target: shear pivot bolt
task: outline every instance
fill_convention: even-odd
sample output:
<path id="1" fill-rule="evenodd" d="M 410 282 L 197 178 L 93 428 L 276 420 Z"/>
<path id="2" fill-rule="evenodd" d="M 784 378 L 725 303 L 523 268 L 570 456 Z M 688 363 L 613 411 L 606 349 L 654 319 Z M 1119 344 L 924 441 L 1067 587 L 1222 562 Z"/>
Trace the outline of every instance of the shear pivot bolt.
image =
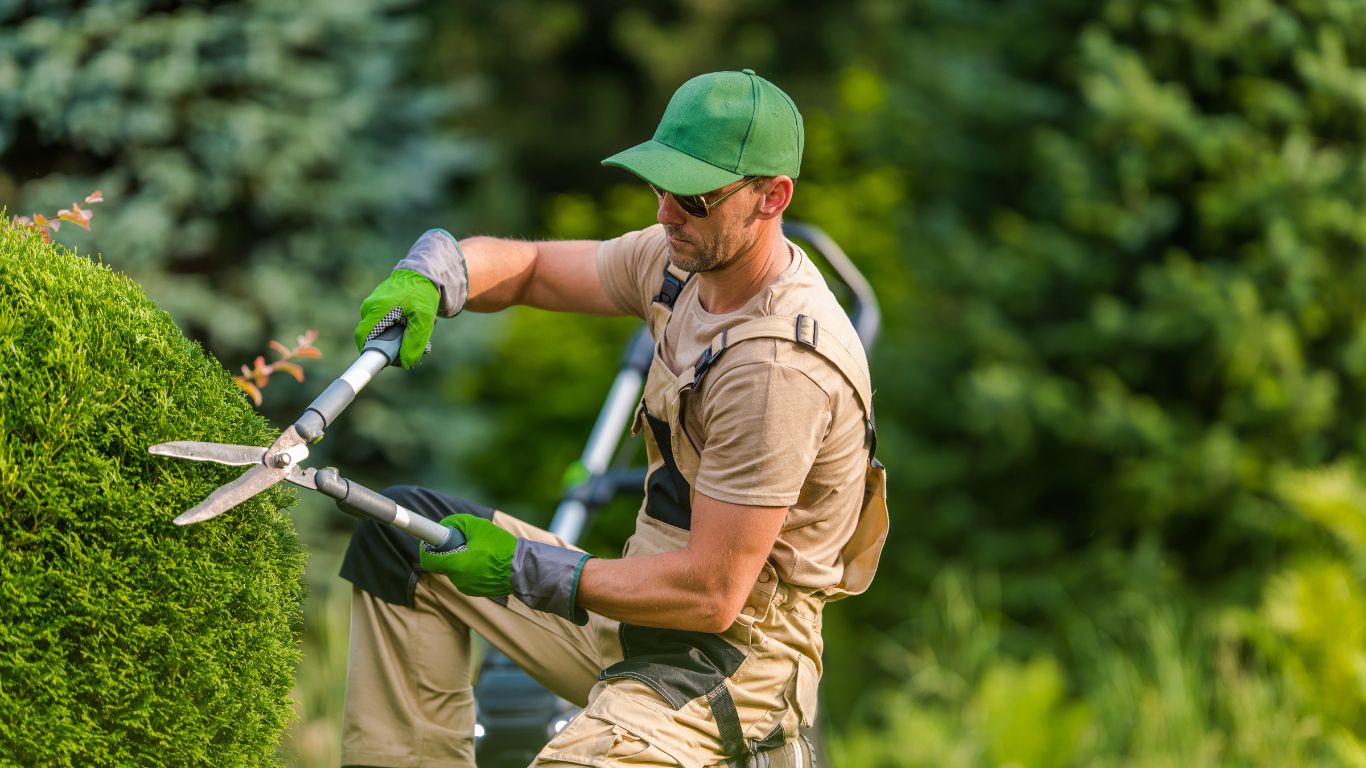
<path id="1" fill-rule="evenodd" d="M 301 444 L 292 446 L 285 450 L 281 451 L 270 457 L 269 463 L 276 468 L 283 469 L 288 468 L 303 461 L 308 456 L 309 452 L 306 445 Z"/>

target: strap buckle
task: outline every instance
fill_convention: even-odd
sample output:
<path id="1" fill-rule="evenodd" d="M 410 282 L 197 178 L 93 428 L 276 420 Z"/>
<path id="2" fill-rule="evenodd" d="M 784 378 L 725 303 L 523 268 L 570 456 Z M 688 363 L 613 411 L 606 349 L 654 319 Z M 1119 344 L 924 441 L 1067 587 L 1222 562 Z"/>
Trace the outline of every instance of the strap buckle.
<path id="1" fill-rule="evenodd" d="M 719 357 L 726 350 L 728 343 L 728 329 L 722 331 L 720 338 L 720 345 L 715 347 L 710 345 L 700 354 L 694 366 L 694 385 L 699 380 L 705 372 Z"/>
<path id="2" fill-rule="evenodd" d="M 818 347 L 819 331 L 819 326 L 818 321 L 807 315 L 799 314 L 796 319 L 794 336 L 794 340 L 813 349 Z M 809 341 L 807 335 L 809 329 Z"/>
<path id="3" fill-rule="evenodd" d="M 691 279 L 691 274 L 685 279 L 681 279 L 674 275 L 666 262 L 663 272 L 663 280 L 659 293 L 653 298 L 654 302 L 660 303 L 672 310 L 676 301 L 688 279 Z"/>

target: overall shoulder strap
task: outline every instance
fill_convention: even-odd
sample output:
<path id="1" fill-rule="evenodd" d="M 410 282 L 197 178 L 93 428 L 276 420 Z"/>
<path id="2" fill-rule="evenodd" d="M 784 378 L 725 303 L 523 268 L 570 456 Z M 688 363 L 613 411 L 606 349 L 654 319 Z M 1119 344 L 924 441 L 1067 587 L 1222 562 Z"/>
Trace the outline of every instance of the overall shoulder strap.
<path id="1" fill-rule="evenodd" d="M 671 261 L 666 260 L 663 272 L 663 280 L 660 289 L 652 301 L 662 304 L 672 311 L 675 303 L 683 288 L 692 277 L 692 273 L 686 272 L 674 266 Z"/>
<path id="2" fill-rule="evenodd" d="M 871 458 L 877 449 L 871 383 L 854 356 L 837 340 L 828 334 L 821 335 L 818 321 L 807 315 L 794 316 L 768 316 L 747 321 L 716 336 L 698 358 L 692 371 L 691 384 L 695 386 L 726 349 L 747 340 L 759 338 L 773 338 L 786 340 L 809 348 L 824 358 L 840 372 L 853 388 L 865 416 Z"/>

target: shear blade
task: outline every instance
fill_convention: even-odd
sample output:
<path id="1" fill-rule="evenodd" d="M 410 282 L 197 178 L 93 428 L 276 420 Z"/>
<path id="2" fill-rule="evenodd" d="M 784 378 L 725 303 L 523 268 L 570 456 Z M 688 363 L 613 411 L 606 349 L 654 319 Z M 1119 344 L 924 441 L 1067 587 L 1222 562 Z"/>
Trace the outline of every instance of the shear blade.
<path id="1" fill-rule="evenodd" d="M 171 441 L 150 446 L 148 450 L 151 454 L 189 460 L 213 462 L 233 466 L 244 466 L 260 463 L 268 449 L 260 447 L 196 441 Z"/>
<path id="2" fill-rule="evenodd" d="M 202 522 L 212 518 L 238 505 L 277 483 L 289 474 L 289 470 L 270 467 L 263 464 L 256 464 L 235 480 L 216 489 L 204 501 L 175 518 L 173 522 L 182 526 Z"/>

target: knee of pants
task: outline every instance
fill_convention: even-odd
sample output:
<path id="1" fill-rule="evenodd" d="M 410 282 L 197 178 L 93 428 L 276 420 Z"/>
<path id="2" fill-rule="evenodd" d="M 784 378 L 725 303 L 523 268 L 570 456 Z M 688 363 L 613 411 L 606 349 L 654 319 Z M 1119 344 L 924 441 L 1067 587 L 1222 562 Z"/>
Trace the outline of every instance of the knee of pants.
<path id="1" fill-rule="evenodd" d="M 339 574 L 358 587 L 391 604 L 413 607 L 417 578 L 421 571 L 417 539 L 400 529 L 367 520 L 360 520 L 353 531 Z M 464 499 L 413 485 L 399 485 L 385 488 L 381 493 L 412 512 L 437 522 L 450 514 L 465 513 L 492 520 L 494 510 Z"/>

